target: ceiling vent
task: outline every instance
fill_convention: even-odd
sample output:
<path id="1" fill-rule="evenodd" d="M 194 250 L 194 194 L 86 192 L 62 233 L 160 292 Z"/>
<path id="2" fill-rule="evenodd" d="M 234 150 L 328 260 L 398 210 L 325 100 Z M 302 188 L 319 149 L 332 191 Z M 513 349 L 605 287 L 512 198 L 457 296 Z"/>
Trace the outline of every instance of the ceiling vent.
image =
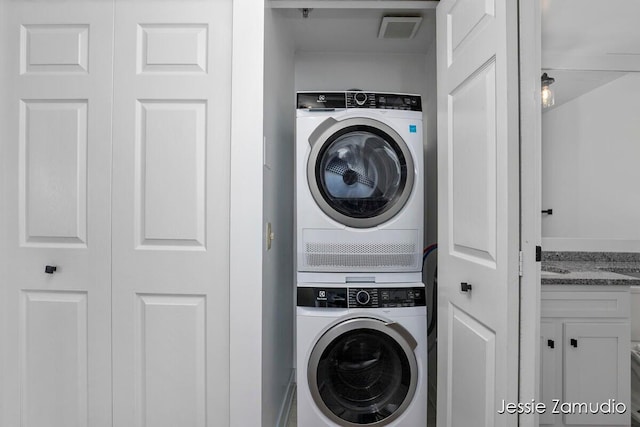
<path id="1" fill-rule="evenodd" d="M 410 39 L 415 36 L 422 20 L 422 17 L 408 17 L 386 16 L 383 17 L 379 31 L 378 38 L 385 39 Z"/>

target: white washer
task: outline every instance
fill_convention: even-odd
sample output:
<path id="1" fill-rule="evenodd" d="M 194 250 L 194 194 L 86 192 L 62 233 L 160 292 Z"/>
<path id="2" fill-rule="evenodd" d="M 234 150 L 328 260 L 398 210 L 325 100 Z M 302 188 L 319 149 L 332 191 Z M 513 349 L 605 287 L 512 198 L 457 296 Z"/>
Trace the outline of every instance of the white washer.
<path id="1" fill-rule="evenodd" d="M 337 285 L 305 284 L 298 285 L 297 328 L 297 413 L 298 425 L 306 427 L 335 426 L 347 427 L 376 426 L 425 426 L 427 421 L 427 326 L 424 287 L 421 283 L 405 283 L 383 288 L 333 287 Z"/>
<path id="2" fill-rule="evenodd" d="M 423 234 L 423 139 L 421 98 L 417 95 L 368 92 L 299 92 L 297 96 L 296 147 L 296 204 L 297 260 L 298 282 L 316 282 L 327 281 L 323 273 L 364 274 L 381 273 L 380 278 L 389 273 L 411 273 L 395 277 L 403 281 L 420 281 Z"/>

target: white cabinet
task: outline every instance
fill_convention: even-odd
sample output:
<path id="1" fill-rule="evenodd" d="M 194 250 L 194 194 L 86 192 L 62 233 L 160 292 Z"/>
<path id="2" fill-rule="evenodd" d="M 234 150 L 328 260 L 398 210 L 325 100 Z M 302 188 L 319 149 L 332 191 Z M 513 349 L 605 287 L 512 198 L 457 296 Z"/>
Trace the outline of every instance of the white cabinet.
<path id="1" fill-rule="evenodd" d="M 541 341 L 540 400 L 546 405 L 547 411 L 540 416 L 540 425 L 567 426 L 586 426 L 597 425 L 606 426 L 629 425 L 630 421 L 630 333 L 628 287 L 590 287 L 544 286 L 541 306 L 542 318 L 540 332 Z M 619 414 L 620 403 L 625 405 L 627 410 Z"/>
<path id="2" fill-rule="evenodd" d="M 553 321 L 543 320 L 540 326 L 541 351 L 540 364 L 540 401 L 545 404 L 546 408 L 552 408 L 554 399 L 561 399 L 561 384 L 557 379 L 561 369 L 562 359 L 562 346 L 561 329 L 558 323 Z M 554 425 L 558 416 L 549 411 L 541 414 L 539 419 L 540 425 Z"/>
<path id="3" fill-rule="evenodd" d="M 566 402 L 608 402 L 611 398 L 619 402 L 628 402 L 630 393 L 630 330 L 629 323 L 595 323 L 565 322 L 564 327 L 564 354 L 565 366 L 563 378 L 564 382 L 564 397 Z M 565 423 L 570 424 L 607 425 L 623 425 L 629 423 L 628 413 L 615 415 L 607 414 L 577 414 L 565 415 Z"/>

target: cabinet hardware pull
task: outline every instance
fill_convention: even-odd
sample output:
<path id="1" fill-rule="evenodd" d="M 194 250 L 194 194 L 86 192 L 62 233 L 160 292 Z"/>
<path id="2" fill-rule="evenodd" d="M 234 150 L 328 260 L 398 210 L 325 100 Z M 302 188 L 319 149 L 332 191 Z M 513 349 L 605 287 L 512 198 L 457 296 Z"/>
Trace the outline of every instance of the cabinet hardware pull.
<path id="1" fill-rule="evenodd" d="M 570 345 L 575 348 L 577 348 L 578 347 L 578 343 L 577 339 L 570 339 Z"/>
<path id="2" fill-rule="evenodd" d="M 541 213 L 543 214 L 552 215 L 553 213 L 553 209 L 545 209 L 547 210 L 542 210 Z"/>
<path id="3" fill-rule="evenodd" d="M 472 285 L 466 282 L 462 282 L 461 285 L 461 291 L 466 293 L 472 290 Z"/>
<path id="4" fill-rule="evenodd" d="M 48 265 L 46 266 L 45 267 L 45 273 L 48 274 L 52 274 L 57 271 L 57 267 L 56 266 L 52 266 Z"/>
<path id="5" fill-rule="evenodd" d="M 555 346 L 554 340 L 549 339 L 547 342 L 549 348 L 553 349 Z"/>

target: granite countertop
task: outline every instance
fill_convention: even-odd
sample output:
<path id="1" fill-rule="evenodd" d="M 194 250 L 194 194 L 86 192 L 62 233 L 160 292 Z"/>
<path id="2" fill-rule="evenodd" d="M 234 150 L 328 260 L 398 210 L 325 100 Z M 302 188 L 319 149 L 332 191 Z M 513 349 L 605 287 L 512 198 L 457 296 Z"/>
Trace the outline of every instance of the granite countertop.
<path id="1" fill-rule="evenodd" d="M 543 252 L 542 263 L 541 284 L 546 285 L 597 285 L 640 286 L 640 253 L 583 252 Z"/>

